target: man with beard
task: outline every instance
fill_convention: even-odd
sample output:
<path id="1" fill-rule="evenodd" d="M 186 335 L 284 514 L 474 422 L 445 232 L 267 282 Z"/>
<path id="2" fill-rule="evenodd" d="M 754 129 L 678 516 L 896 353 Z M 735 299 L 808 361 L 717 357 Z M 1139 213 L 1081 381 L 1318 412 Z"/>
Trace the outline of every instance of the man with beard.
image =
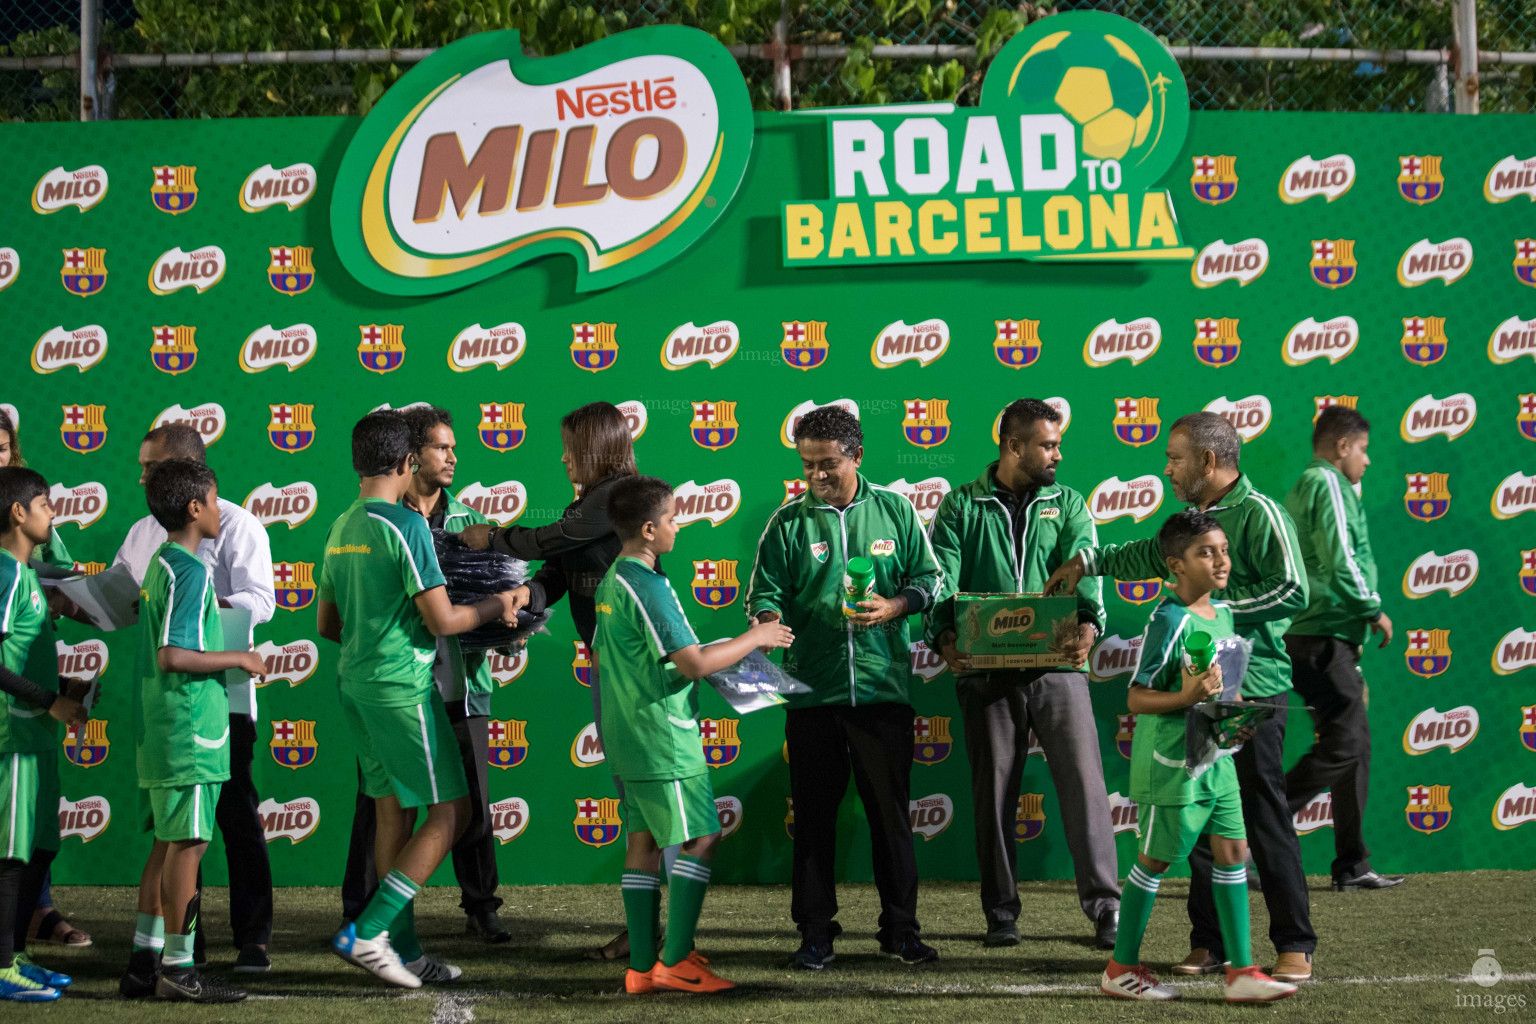
<path id="1" fill-rule="evenodd" d="M 978 478 L 948 494 L 934 516 L 929 535 L 945 577 L 945 592 L 924 617 L 925 638 L 954 672 L 972 778 L 975 836 L 987 946 L 1012 946 L 1020 943 L 1015 818 L 1031 728 L 1044 751 L 1056 790 L 1075 870 L 1080 906 L 1094 926 L 1097 946 L 1114 947 L 1120 896 L 1115 842 L 1086 673 L 1057 669 L 975 671 L 956 648 L 955 593 L 1040 593 L 1049 574 L 1076 553 L 1097 545 L 1096 526 L 1080 493 L 1055 481 L 1061 457 L 1060 413 L 1042 401 L 1026 397 L 1009 404 L 1000 420 L 999 456 Z M 1064 660 L 1081 669 L 1105 621 L 1098 579 L 1089 579 L 1078 588 L 1079 635 Z"/>
<path id="2" fill-rule="evenodd" d="M 1270 937 L 1279 956 L 1269 976 L 1284 982 L 1310 979 L 1316 939 L 1310 920 L 1307 885 L 1288 802 L 1282 760 L 1291 669 L 1283 638 L 1293 616 L 1307 607 L 1309 595 L 1307 576 L 1293 521 L 1280 504 L 1256 490 L 1238 467 L 1242 441 L 1232 424 L 1216 413 L 1202 412 L 1182 416 L 1171 425 L 1165 472 L 1177 499 L 1210 514 L 1228 538 L 1232 564 L 1228 585 L 1214 596 L 1231 607 L 1238 633 L 1255 644 L 1241 691 L 1245 699 L 1274 704 L 1281 710 L 1262 721 L 1235 757 L 1249 842 L 1270 917 Z M 1098 546 L 1080 552 L 1053 573 L 1044 590 L 1072 592 L 1084 576 L 1111 576 L 1124 580 L 1162 578 L 1167 571 L 1152 538 L 1123 544 Z M 1183 975 L 1221 972 L 1225 962 L 1211 886 L 1213 859 L 1208 839 L 1201 840 L 1190 857 L 1192 876 L 1189 903 L 1192 953 L 1173 970 Z"/>

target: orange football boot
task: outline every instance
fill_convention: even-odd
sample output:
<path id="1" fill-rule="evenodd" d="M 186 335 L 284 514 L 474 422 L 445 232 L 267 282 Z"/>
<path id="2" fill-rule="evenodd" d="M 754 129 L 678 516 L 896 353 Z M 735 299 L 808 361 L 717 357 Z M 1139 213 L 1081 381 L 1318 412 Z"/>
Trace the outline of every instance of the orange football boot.
<path id="1" fill-rule="evenodd" d="M 644 994 L 651 993 L 654 989 L 652 971 L 642 972 L 628 967 L 625 976 L 625 993 L 630 994 Z"/>
<path id="2" fill-rule="evenodd" d="M 704 959 L 696 953 L 690 953 L 685 959 L 670 968 L 658 960 L 651 973 L 651 983 L 654 989 L 701 993 L 717 993 L 735 988 L 735 983 L 717 976 L 707 967 Z"/>

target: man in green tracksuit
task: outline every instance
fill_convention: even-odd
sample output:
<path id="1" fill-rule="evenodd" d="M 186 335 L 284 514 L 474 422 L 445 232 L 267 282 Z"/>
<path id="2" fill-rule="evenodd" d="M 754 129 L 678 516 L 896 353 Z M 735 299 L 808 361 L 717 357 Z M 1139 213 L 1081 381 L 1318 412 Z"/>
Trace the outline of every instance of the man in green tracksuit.
<path id="1" fill-rule="evenodd" d="M 1199 507 L 1217 520 L 1228 538 L 1232 566 L 1228 586 L 1214 595 L 1230 606 L 1239 634 L 1255 644 L 1241 691 L 1244 698 L 1287 707 L 1292 671 L 1282 639 L 1293 615 L 1307 607 L 1308 583 L 1292 519 L 1276 501 L 1258 491 L 1238 467 L 1242 442 L 1233 425 L 1216 413 L 1202 412 L 1179 417 L 1170 428 L 1165 472 L 1177 500 Z M 1264 720 L 1235 756 L 1247 832 L 1270 918 L 1270 936 L 1280 957 L 1269 974 L 1280 981 L 1309 979 L 1316 936 L 1310 924 L 1309 895 L 1287 797 L 1282 762 L 1286 717 L 1284 709 Z M 1208 842 L 1201 841 L 1190 857 L 1192 875 L 1189 909 L 1192 924 L 1190 957 L 1173 969 L 1180 974 L 1206 974 L 1222 970 L 1225 959 L 1211 888 L 1212 855 Z M 1047 583 L 1046 593 L 1063 588 L 1070 592 L 1084 575 L 1108 575 L 1124 580 L 1162 578 L 1166 571 L 1153 539 L 1087 549 L 1060 567 Z"/>
<path id="2" fill-rule="evenodd" d="M 1285 507 L 1296 523 L 1311 594 L 1307 608 L 1297 615 L 1285 637 L 1298 694 L 1312 707 L 1317 739 L 1313 748 L 1286 776 L 1288 800 L 1293 814 L 1325 790 L 1331 790 L 1336 856 L 1332 866 L 1333 887 L 1342 892 L 1392 887 L 1406 880 L 1402 876 L 1384 877 L 1372 870 L 1363 833 L 1363 816 L 1367 798 L 1371 744 L 1366 704 L 1366 685 L 1358 665 L 1368 632 L 1382 634 L 1381 648 L 1389 646 L 1393 635 L 1392 621 L 1383 613 L 1363 506 L 1355 491 L 1368 465 L 1369 423 L 1357 410 L 1336 403 L 1320 413 L 1313 431 L 1313 458 L 1285 499 Z"/>
<path id="3" fill-rule="evenodd" d="M 975 671 L 955 646 L 955 593 L 1040 593 L 1049 573 L 1075 554 L 1098 544 L 1094 522 L 1080 493 L 1056 481 L 1061 455 L 1060 413 L 1042 401 L 1025 398 L 1009 404 L 1000 421 L 999 457 L 975 480 L 950 492 L 937 510 L 929 534 L 945 578 L 945 593 L 923 618 L 927 645 L 941 653 L 954 674 L 972 780 L 975 836 L 987 946 L 1010 946 L 1019 943 L 1016 818 L 1031 730 L 1043 749 L 1057 794 L 1083 911 L 1093 923 L 1101 948 L 1114 946 L 1120 898 L 1117 854 L 1087 676 L 1081 669 L 1105 621 L 1098 579 L 1083 580 L 1078 589 L 1079 638 L 1065 660 L 1079 669 Z"/>
<path id="4" fill-rule="evenodd" d="M 908 700 L 910 661 L 907 616 L 924 612 L 941 590 L 943 575 L 914 507 L 897 492 L 871 484 L 857 471 L 864 454 L 859 420 L 838 405 L 814 409 L 799 420 L 794 437 L 809 489 L 773 512 L 761 536 L 746 598 L 748 616 L 757 621 L 783 620 L 796 636 L 783 661 L 786 672 L 810 685 L 813 692 L 789 695 L 786 731 L 794 820 L 792 916 L 803 937 L 793 962 L 798 968 L 820 969 L 833 959 L 833 940 L 839 932 L 835 888 L 837 812 L 852 773 L 870 825 L 875 880 L 882 906 L 877 937 L 883 953 L 911 964 L 937 959 L 937 952 L 921 941 L 916 913 L 917 875 L 909 812 L 910 775 L 914 749 L 914 711 Z M 843 611 L 845 567 L 856 556 L 874 564 L 874 591 L 851 616 Z"/>

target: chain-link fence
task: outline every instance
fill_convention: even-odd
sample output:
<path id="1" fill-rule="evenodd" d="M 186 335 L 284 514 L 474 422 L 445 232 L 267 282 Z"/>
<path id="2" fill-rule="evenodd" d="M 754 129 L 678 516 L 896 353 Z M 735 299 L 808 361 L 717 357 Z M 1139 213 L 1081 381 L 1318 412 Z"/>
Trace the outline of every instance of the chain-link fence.
<path id="1" fill-rule="evenodd" d="M 560 53 L 626 28 L 655 23 L 687 24 L 709 31 L 737 52 L 755 104 L 759 109 L 935 100 L 975 103 L 986 63 L 1005 40 L 1033 20 L 1072 9 L 1104 9 L 1137 21 L 1164 40 L 1180 60 L 1196 109 L 1443 111 L 1452 109 L 1457 70 L 1456 0 L 1073 0 L 1002 5 L 976 0 L 624 0 L 597 7 L 557 0 L 203 0 L 98 0 L 101 17 L 94 116 L 117 118 L 362 114 L 420 55 L 472 32 L 516 27 L 532 53 Z M 11 0 L 0 12 L 0 119 L 54 120 L 80 117 L 79 0 Z M 1536 0 L 1476 0 L 1481 110 L 1529 112 L 1536 97 Z"/>

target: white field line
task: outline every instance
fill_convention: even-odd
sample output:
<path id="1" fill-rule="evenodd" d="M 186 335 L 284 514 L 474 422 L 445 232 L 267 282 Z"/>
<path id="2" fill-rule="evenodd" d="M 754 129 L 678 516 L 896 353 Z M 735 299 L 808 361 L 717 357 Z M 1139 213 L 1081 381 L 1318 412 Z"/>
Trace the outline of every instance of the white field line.
<path id="1" fill-rule="evenodd" d="M 430 1024 L 469 1024 L 475 1020 L 473 1009 L 473 999 L 467 995 L 445 994 L 437 996 Z"/>

